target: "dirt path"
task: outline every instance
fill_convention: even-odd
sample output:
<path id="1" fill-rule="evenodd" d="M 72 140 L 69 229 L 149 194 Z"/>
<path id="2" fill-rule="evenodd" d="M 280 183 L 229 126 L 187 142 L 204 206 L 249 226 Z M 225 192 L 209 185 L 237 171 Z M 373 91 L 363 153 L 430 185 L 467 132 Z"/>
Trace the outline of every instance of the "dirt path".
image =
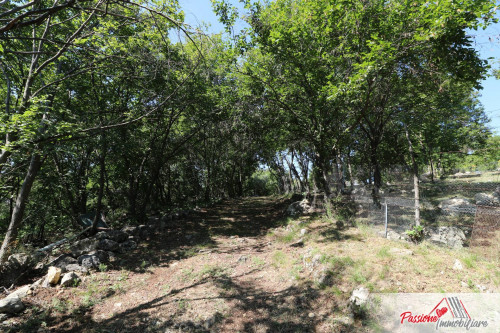
<path id="1" fill-rule="evenodd" d="M 29 307 L 21 317 L 14 318 L 8 332 L 320 332 L 371 332 L 370 322 L 354 321 L 348 316 L 347 302 L 353 289 L 364 286 L 375 292 L 477 292 L 480 284 L 494 293 L 500 287 L 500 267 L 465 250 L 452 250 L 440 248 L 428 243 L 418 245 L 381 238 L 368 224 L 339 230 L 332 221 L 320 216 L 308 216 L 295 219 L 286 219 L 283 213 L 289 202 L 285 200 L 268 198 L 248 198 L 243 200 L 232 200 L 202 211 L 196 216 L 170 224 L 164 232 L 156 234 L 132 253 L 117 258 L 99 272 L 92 273 L 76 288 L 38 289 L 24 301 Z M 452 267 L 458 258 L 466 268 L 458 272 Z M 327 283 L 320 283 L 322 271 L 328 273 Z M 300 239 L 304 240 L 302 246 L 293 246 Z"/>
<path id="2" fill-rule="evenodd" d="M 32 319 L 32 326 L 44 331 L 43 326 L 59 331 L 106 332 L 278 332 L 303 332 L 316 331 L 323 319 L 317 315 L 317 293 L 314 289 L 299 282 L 293 272 L 293 263 L 300 263 L 301 257 L 297 250 L 285 244 L 273 242 L 265 235 L 286 222 L 282 214 L 288 202 L 266 198 L 250 198 L 243 200 L 232 200 L 200 212 L 198 216 L 172 224 L 163 233 L 155 235 L 152 239 L 126 258 L 109 265 L 107 271 L 95 273 L 87 277 L 79 288 L 59 290 L 55 299 L 53 290 L 42 290 L 31 301 L 35 307 L 51 302 L 51 313 L 41 312 Z"/>

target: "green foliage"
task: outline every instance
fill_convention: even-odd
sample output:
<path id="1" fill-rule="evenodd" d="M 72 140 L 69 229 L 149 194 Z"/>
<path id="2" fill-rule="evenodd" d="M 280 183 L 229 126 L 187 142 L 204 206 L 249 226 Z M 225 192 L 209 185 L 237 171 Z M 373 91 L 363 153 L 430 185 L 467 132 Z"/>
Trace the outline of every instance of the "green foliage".
<path id="1" fill-rule="evenodd" d="M 424 239 L 425 233 L 424 227 L 420 225 L 416 226 L 413 226 L 413 228 L 409 230 L 405 231 L 406 234 L 412 242 L 417 243 L 419 243 Z"/>
<path id="2" fill-rule="evenodd" d="M 402 1 L 353 1 L 349 2 L 280 0 L 261 2 L 244 1 L 249 27 L 233 41 L 220 35 L 192 34 L 177 42 L 172 39 L 174 29 L 182 28 L 183 13 L 177 1 L 159 1 L 122 4 L 88 1 L 88 10 L 63 4 L 35 24 L 7 25 L 1 35 L 0 62 L 3 78 L 0 82 L 0 100 L 4 101 L 0 115 L 1 154 L 6 160 L 0 162 L 0 235 L 5 234 L 32 158 L 39 155 L 43 166 L 33 177 L 35 183 L 23 200 L 27 207 L 19 220 L 18 240 L 34 247 L 43 245 L 49 237 L 60 238 L 78 230 L 78 215 L 101 209 L 112 227 L 145 219 L 149 212 L 166 214 L 201 204 L 209 204 L 230 197 L 295 193 L 345 191 L 344 180 L 386 178 L 388 167 L 409 164 L 404 127 L 408 128 L 414 143 L 419 167 L 439 164 L 437 175 L 445 175 L 457 167 L 472 170 L 492 170 L 499 167 L 499 140 L 487 130 L 487 119 L 473 92 L 489 67 L 471 47 L 467 29 L 479 29 L 494 21 L 495 3 L 487 0 L 454 2 Z M 229 32 L 240 14 L 225 1 L 212 1 L 214 9 Z M 342 222 L 353 217 L 352 204 L 336 198 L 326 213 Z M 31 17 L 25 1 L 5 3 L 5 21 Z M 466 156 L 441 154 L 447 151 L 475 152 Z M 39 2 L 39 10 L 48 9 L 48 2 Z M 354 173 L 346 177 L 346 165 Z"/>

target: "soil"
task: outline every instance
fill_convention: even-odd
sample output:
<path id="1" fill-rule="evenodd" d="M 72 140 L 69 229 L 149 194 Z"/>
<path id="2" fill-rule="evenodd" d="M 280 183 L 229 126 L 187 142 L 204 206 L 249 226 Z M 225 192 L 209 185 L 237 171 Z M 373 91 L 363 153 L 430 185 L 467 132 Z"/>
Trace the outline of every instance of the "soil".
<path id="1" fill-rule="evenodd" d="M 500 282 L 500 266 L 484 266 L 480 258 L 470 257 L 468 253 L 436 248 L 428 244 L 414 245 L 403 242 L 394 242 L 379 237 L 367 227 L 338 229 L 335 223 L 319 216 L 306 216 L 295 219 L 286 218 L 283 214 L 291 200 L 259 197 L 228 201 L 207 209 L 203 209 L 195 216 L 173 222 L 161 233 L 157 233 L 132 252 L 117 258 L 99 271 L 86 276 L 79 286 L 71 288 L 40 288 L 24 299 L 27 309 L 22 315 L 9 319 L 7 325 L 0 328 L 8 332 L 357 332 L 370 331 L 369 322 L 349 318 L 347 303 L 352 290 L 362 285 L 379 292 L 406 292 L 469 291 L 479 282 L 495 292 Z M 331 268 L 332 278 L 328 285 L 319 285 L 315 279 L 319 266 L 310 270 L 304 266 L 305 258 L 312 254 L 321 254 L 321 267 Z M 406 256 L 392 255 L 389 248 L 411 249 L 415 255 Z M 455 272 L 452 267 L 456 257 L 463 258 L 466 268 L 463 272 Z M 304 242 L 303 246 L 292 246 L 300 239 Z"/>

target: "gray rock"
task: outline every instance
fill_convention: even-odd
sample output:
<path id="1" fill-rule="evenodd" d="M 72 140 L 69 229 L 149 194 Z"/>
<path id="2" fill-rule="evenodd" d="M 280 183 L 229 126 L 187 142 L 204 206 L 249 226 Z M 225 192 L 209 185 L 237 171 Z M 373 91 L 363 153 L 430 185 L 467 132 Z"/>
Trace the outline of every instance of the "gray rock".
<path id="1" fill-rule="evenodd" d="M 83 255 L 78 258 L 79 265 L 80 265 L 85 268 L 88 269 L 94 268 L 97 269 L 101 263 L 99 259 L 96 255 Z"/>
<path id="2" fill-rule="evenodd" d="M 105 263 L 109 262 L 110 258 L 110 257 L 109 253 L 103 250 L 96 250 L 98 251 L 93 251 L 89 253 L 89 255 L 93 255 L 97 257 L 101 263 Z"/>
<path id="3" fill-rule="evenodd" d="M 459 261 L 461 260 L 455 259 L 454 266 L 453 265 L 453 270 L 463 270 L 463 266 L 461 262 Z"/>
<path id="4" fill-rule="evenodd" d="M 248 257 L 243 255 L 239 257 L 237 261 L 238 263 L 242 263 L 247 261 Z"/>
<path id="5" fill-rule="evenodd" d="M 309 250 L 303 257 L 303 264 L 305 268 L 311 272 L 315 270 L 314 269 L 320 265 L 322 256 L 319 254 L 317 254 L 313 256 Z"/>
<path id="6" fill-rule="evenodd" d="M 152 232 L 150 227 L 146 225 L 140 225 L 138 228 L 138 237 L 142 239 L 147 239 L 151 237 Z"/>
<path id="7" fill-rule="evenodd" d="M 369 292 L 366 288 L 362 287 L 359 288 L 354 290 L 353 291 L 350 298 L 349 299 L 349 310 L 350 308 L 352 314 L 356 317 L 362 317 L 365 315 L 366 307 L 368 304 L 369 296 Z"/>
<path id="8" fill-rule="evenodd" d="M 322 267 L 322 268 L 314 273 L 314 281 L 321 286 L 329 286 L 332 284 L 333 280 L 333 272 L 329 269 L 325 267 Z"/>
<path id="9" fill-rule="evenodd" d="M 70 248 L 70 250 L 73 256 L 74 257 L 78 257 L 84 254 L 88 253 L 97 249 L 98 240 L 94 238 L 87 238 L 74 243 Z"/>
<path id="10" fill-rule="evenodd" d="M 452 226 L 447 227 L 427 228 L 428 237 L 429 241 L 436 244 L 441 246 L 445 246 L 456 249 L 462 248 L 466 237 L 463 231 L 459 228 Z"/>
<path id="11" fill-rule="evenodd" d="M 493 194 L 479 193 L 478 193 L 474 196 L 475 202 L 476 200 L 476 205 L 483 206 L 494 206 L 499 205 L 500 202 L 499 197 Z"/>
<path id="12" fill-rule="evenodd" d="M 0 323 L 8 319 L 9 317 L 8 315 L 4 313 L 0 313 Z"/>
<path id="13" fill-rule="evenodd" d="M 61 286 L 66 287 L 70 287 L 75 286 L 79 284 L 81 280 L 79 276 L 75 273 L 74 272 L 71 272 L 64 274 L 61 280 Z"/>
<path id="14" fill-rule="evenodd" d="M 103 231 L 99 232 L 94 236 L 97 240 L 107 239 L 109 238 L 107 234 L 107 232 Z"/>
<path id="15" fill-rule="evenodd" d="M 60 256 L 55 260 L 53 261 L 52 265 L 61 269 L 63 273 L 67 271 L 67 266 L 73 264 L 77 264 L 78 262 L 78 260 L 66 254 L 64 254 Z"/>
<path id="16" fill-rule="evenodd" d="M 71 264 L 66 266 L 66 271 L 71 272 L 80 272 L 86 274 L 88 273 L 88 268 L 81 266 L 77 264 Z"/>
<path id="17" fill-rule="evenodd" d="M 127 241 L 129 235 L 125 232 L 120 230 L 111 230 L 106 232 L 107 236 L 107 238 L 116 242 L 121 243 Z"/>
<path id="18" fill-rule="evenodd" d="M 311 207 L 307 199 L 303 199 L 305 200 L 295 202 L 290 205 L 289 206 L 286 211 L 287 215 L 292 216 L 297 216 L 308 212 L 312 208 Z"/>
<path id="19" fill-rule="evenodd" d="M 304 244 L 303 239 L 299 239 L 299 240 L 295 242 L 290 244 L 289 246 L 292 247 L 300 247 L 304 246 Z"/>
<path id="20" fill-rule="evenodd" d="M 9 256 L 8 261 L 9 264 L 15 269 L 25 269 L 31 266 L 32 264 L 32 257 L 24 253 L 17 253 Z"/>
<path id="21" fill-rule="evenodd" d="M 307 230 L 305 229 L 301 229 L 300 231 L 300 235 L 303 236 L 307 233 Z"/>
<path id="22" fill-rule="evenodd" d="M 475 205 L 468 200 L 463 198 L 450 198 L 452 199 L 447 199 L 440 202 L 441 203 L 437 206 L 441 209 L 446 213 L 452 215 L 458 215 L 461 213 L 471 213 L 475 212 Z"/>
<path id="23" fill-rule="evenodd" d="M 21 300 L 18 296 L 12 296 L 14 297 L 5 298 L 1 300 L 0 301 L 0 313 L 6 313 L 15 314 L 20 312 L 24 310 L 26 308 L 25 307 Z"/>
<path id="24" fill-rule="evenodd" d="M 100 239 L 98 243 L 97 248 L 101 250 L 108 251 L 116 251 L 119 249 L 119 245 L 117 242 L 110 239 Z"/>
<path id="25" fill-rule="evenodd" d="M 120 230 L 126 233 L 130 236 L 138 236 L 139 232 L 139 228 L 136 226 L 125 226 Z"/>
<path id="26" fill-rule="evenodd" d="M 388 230 L 387 235 L 387 239 L 392 240 L 400 240 L 404 239 L 404 236 L 392 230 Z M 385 231 L 384 234 L 385 236 Z"/>
<path id="27" fill-rule="evenodd" d="M 124 242 L 119 244 L 119 250 L 118 248 L 119 253 L 127 253 L 137 248 L 137 243 L 133 240 L 129 239 Z"/>
<path id="28" fill-rule="evenodd" d="M 354 320 L 353 317 L 349 316 L 342 316 L 334 319 L 334 321 L 342 325 L 349 326 L 353 325 L 354 324 Z"/>
<path id="29" fill-rule="evenodd" d="M 30 285 L 26 285 L 20 288 L 19 288 L 7 296 L 7 298 L 16 297 L 20 298 L 21 299 L 25 297 L 29 294 L 31 293 L 31 287 Z"/>

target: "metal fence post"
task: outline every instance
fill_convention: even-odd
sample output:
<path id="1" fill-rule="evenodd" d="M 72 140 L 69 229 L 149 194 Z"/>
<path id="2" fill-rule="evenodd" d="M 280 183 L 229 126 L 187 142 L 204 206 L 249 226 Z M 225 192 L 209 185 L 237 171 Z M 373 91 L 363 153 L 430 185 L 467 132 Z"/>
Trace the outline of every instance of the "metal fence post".
<path id="1" fill-rule="evenodd" d="M 384 200 L 385 216 L 384 220 L 385 224 L 385 238 L 387 238 L 388 230 L 388 210 L 387 199 Z"/>

